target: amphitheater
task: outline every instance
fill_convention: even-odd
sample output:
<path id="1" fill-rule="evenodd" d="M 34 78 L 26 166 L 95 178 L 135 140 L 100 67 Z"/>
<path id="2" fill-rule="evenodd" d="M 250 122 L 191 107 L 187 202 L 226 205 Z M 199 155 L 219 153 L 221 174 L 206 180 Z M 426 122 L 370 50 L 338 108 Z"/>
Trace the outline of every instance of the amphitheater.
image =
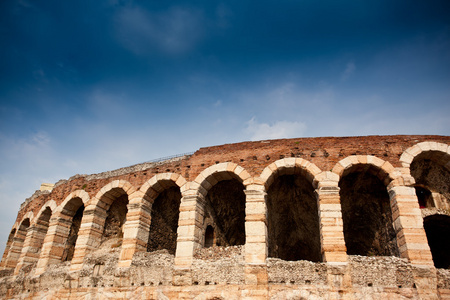
<path id="1" fill-rule="evenodd" d="M 8 299 L 450 299 L 450 136 L 387 136 L 302 138 L 246 142 L 202 148 L 193 153 L 92 175 L 77 175 L 53 184 L 45 184 L 21 205 L 16 221 L 12 227 L 0 265 L 0 298 Z"/>

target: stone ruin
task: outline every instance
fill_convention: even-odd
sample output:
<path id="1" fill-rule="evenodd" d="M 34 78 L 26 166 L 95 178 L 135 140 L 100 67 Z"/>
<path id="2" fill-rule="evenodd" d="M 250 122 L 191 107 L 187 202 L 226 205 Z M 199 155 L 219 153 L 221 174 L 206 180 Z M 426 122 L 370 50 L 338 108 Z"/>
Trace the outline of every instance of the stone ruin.
<path id="1" fill-rule="evenodd" d="M 239 143 L 203 148 L 194 153 L 157 162 L 151 162 L 93 175 L 77 175 L 52 185 L 45 185 L 21 205 L 16 221 L 11 230 L 0 265 L 0 297 L 6 299 L 378 299 L 450 299 L 450 136 L 368 136 L 360 137 L 299 138 Z"/>

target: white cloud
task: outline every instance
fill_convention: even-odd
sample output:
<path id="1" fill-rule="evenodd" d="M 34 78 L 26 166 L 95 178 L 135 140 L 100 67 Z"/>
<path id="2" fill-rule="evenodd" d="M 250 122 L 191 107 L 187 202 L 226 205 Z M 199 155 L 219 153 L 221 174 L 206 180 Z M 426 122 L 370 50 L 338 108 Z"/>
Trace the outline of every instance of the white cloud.
<path id="1" fill-rule="evenodd" d="M 301 122 L 283 121 L 277 121 L 271 124 L 263 123 L 259 123 L 254 116 L 246 124 L 245 132 L 250 135 L 250 140 L 261 140 L 270 139 L 287 138 L 298 137 L 303 136 L 307 128 L 305 124 Z"/>
<path id="2" fill-rule="evenodd" d="M 229 19 L 233 14 L 229 7 L 223 3 L 221 3 L 217 6 L 216 11 L 217 25 L 222 28 L 227 28 L 230 26 L 230 22 Z"/>
<path id="3" fill-rule="evenodd" d="M 354 62 L 349 62 L 349 64 L 348 62 L 344 71 L 343 71 L 341 75 L 341 79 L 342 81 L 346 81 L 355 71 L 356 70 L 356 66 L 355 66 Z"/>
<path id="4" fill-rule="evenodd" d="M 116 28 L 119 40 L 128 49 L 137 54 L 142 55 L 154 53 L 155 48 L 159 51 L 170 54 L 178 54 L 183 53 L 192 49 L 201 36 L 202 29 L 201 22 L 202 17 L 200 13 L 196 11 L 179 7 L 175 7 L 162 12 L 150 12 L 138 6 L 126 7 L 118 12 Z"/>

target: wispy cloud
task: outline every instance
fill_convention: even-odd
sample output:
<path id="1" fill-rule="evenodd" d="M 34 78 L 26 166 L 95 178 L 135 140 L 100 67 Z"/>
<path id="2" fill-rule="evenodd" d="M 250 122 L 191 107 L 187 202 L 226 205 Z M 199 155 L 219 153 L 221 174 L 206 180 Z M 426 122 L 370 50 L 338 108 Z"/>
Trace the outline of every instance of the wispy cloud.
<path id="1" fill-rule="evenodd" d="M 344 81 L 345 81 L 355 72 L 356 68 L 355 63 L 353 62 L 348 62 L 345 69 L 342 73 L 341 76 L 341 80 Z"/>
<path id="2" fill-rule="evenodd" d="M 192 49 L 201 36 L 202 28 L 201 24 L 202 16 L 200 12 L 190 9 L 179 7 L 173 7 L 165 11 L 157 12 L 150 12 L 139 6 L 127 7 L 120 10 L 117 15 L 117 24 L 116 29 L 119 40 L 126 48 L 139 55 L 151 54 L 158 51 L 168 54 L 178 54 L 183 53 Z"/>
<path id="3" fill-rule="evenodd" d="M 247 121 L 245 131 L 250 137 L 251 140 L 261 140 L 270 139 L 285 138 L 298 137 L 302 136 L 305 132 L 307 128 L 305 124 L 301 122 L 291 121 L 277 121 L 271 124 L 265 123 L 259 123 L 255 117 Z"/>

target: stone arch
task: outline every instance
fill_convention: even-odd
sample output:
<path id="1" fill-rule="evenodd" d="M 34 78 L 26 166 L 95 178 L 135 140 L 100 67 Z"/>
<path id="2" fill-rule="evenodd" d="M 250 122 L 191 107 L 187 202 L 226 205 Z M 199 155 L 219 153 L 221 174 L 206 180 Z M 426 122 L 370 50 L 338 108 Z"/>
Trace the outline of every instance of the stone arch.
<path id="1" fill-rule="evenodd" d="M 17 265 L 15 270 L 15 274 L 18 274 L 19 272 L 24 266 L 32 264 L 38 261 L 44 241 L 46 235 L 49 227 L 50 219 L 57 206 L 56 202 L 53 200 L 49 200 L 43 205 L 34 219 L 28 231 L 29 231 L 23 245 L 23 249 Z"/>
<path id="2" fill-rule="evenodd" d="M 342 212 L 344 229 L 344 237 L 347 249 L 347 253 L 353 255 L 376 255 L 399 256 L 399 251 L 397 243 L 397 236 L 394 227 L 394 218 L 393 213 L 397 209 L 391 206 L 388 187 L 396 178 L 397 174 L 393 166 L 388 162 L 374 156 L 366 155 L 353 155 L 345 158 L 338 162 L 332 170 L 335 174 L 339 175 L 340 200 Z"/>
<path id="3" fill-rule="evenodd" d="M 76 190 L 67 195 L 63 202 L 55 208 L 50 219 L 49 225 L 46 236 L 45 236 L 36 269 L 36 275 L 42 274 L 50 264 L 54 264 L 63 261 L 71 261 L 76 247 L 80 229 L 85 209 L 90 200 L 89 194 L 83 190 Z"/>
<path id="4" fill-rule="evenodd" d="M 319 207 L 315 190 L 318 186 L 318 175 L 323 172 L 314 164 L 301 158 L 285 158 L 276 161 L 265 168 L 261 174 L 260 179 L 263 184 L 267 194 L 268 253 L 268 257 L 274 257 L 292 261 L 299 260 L 322 261 L 322 253 L 320 235 Z"/>
<path id="5" fill-rule="evenodd" d="M 79 198 L 85 207 L 87 205 L 90 200 L 89 194 L 86 191 L 82 190 L 77 190 L 70 193 L 59 206 L 56 207 L 54 214 L 56 215 L 60 215 L 64 210 L 68 208 L 69 202 L 70 202 L 74 199 Z"/>
<path id="6" fill-rule="evenodd" d="M 28 211 L 22 218 L 20 222 L 18 223 L 21 224 L 23 223 L 25 219 L 29 219 L 30 224 L 30 226 L 34 218 L 34 213 L 32 211 Z M 20 226 L 19 224 L 19 228 L 20 230 Z"/>
<path id="7" fill-rule="evenodd" d="M 301 175 L 305 176 L 308 181 L 310 181 L 314 188 L 316 188 L 318 182 L 314 180 L 316 176 L 322 172 L 322 170 L 312 163 L 304 159 L 300 158 L 293 158 L 291 157 L 278 160 L 266 167 L 261 173 L 260 177 L 267 191 L 269 186 L 272 184 L 276 176 L 285 175 L 301 174 Z"/>
<path id="8" fill-rule="evenodd" d="M 450 155 L 450 146 L 446 144 L 442 143 L 434 142 L 426 141 L 428 142 L 422 142 L 410 147 L 403 152 L 399 159 L 401 163 L 404 168 L 409 168 L 414 159 L 422 153 L 431 151 L 436 152 L 442 153 L 442 156 Z M 446 168 L 450 168 L 450 160 L 448 157 L 444 160 L 445 164 L 443 164 Z"/>
<path id="9" fill-rule="evenodd" d="M 168 187 L 176 185 L 180 188 L 186 184 L 186 179 L 182 176 L 178 174 L 174 173 L 161 173 L 157 174 L 143 184 L 139 190 L 148 197 L 145 198 L 149 201 L 154 201 L 160 192 L 164 191 Z"/>
<path id="10" fill-rule="evenodd" d="M 442 209 L 450 209 L 450 146 L 446 144 L 434 142 L 421 142 L 405 150 L 400 158 L 402 165 L 414 179 L 416 192 L 419 201 L 425 203 L 420 203 L 422 208 L 430 208 L 434 207 Z M 428 199 L 420 199 L 424 197 L 424 193 Z"/>
<path id="11" fill-rule="evenodd" d="M 16 223 L 11 230 L 9 235 L 7 241 L 3 256 L 1 261 L 0 268 L 4 268 L 6 264 L 6 262 L 10 249 L 12 243 L 17 230 L 17 223 Z"/>
<path id="12" fill-rule="evenodd" d="M 37 214 L 35 219 L 33 220 L 33 224 L 36 224 L 37 221 L 42 218 L 42 214 L 43 215 L 45 210 L 48 208 L 54 213 L 57 207 L 57 205 L 55 201 L 53 200 L 49 200 L 43 205 Z"/>
<path id="13" fill-rule="evenodd" d="M 149 237 L 151 222 L 152 206 L 154 202 L 165 188 L 183 187 L 186 183 L 186 181 L 181 175 L 172 173 L 162 173 L 154 176 L 142 185 L 140 189 L 132 193 L 129 197 L 129 210 L 127 215 L 127 219 L 124 225 L 124 236 L 122 249 L 120 255 L 119 266 L 126 267 L 130 266 L 134 253 L 138 251 L 147 251 L 148 247 Z"/>
<path id="14" fill-rule="evenodd" d="M 84 259 L 88 253 L 97 248 L 103 244 L 107 247 L 121 247 L 123 244 L 125 225 L 128 215 L 129 196 L 138 191 L 132 184 L 125 180 L 114 180 L 104 186 L 89 203 L 86 207 L 79 235 L 83 242 L 76 247 L 70 270 L 77 271 L 81 269 Z"/>
<path id="15" fill-rule="evenodd" d="M 245 186 L 251 176 L 245 169 L 238 165 L 234 163 L 230 162 L 226 162 L 222 163 L 216 164 L 207 168 L 200 173 L 193 182 L 191 182 L 183 186 L 182 192 L 189 190 L 196 191 L 196 194 L 199 194 L 205 197 L 209 190 L 216 184 L 220 181 L 224 180 L 228 180 L 235 179 L 242 183 Z"/>
<path id="16" fill-rule="evenodd" d="M 22 252 L 24 243 L 28 234 L 28 230 L 31 224 L 31 220 L 33 220 L 33 215 L 34 215 L 32 211 L 28 211 L 22 218 L 18 225 L 12 240 L 11 244 L 6 260 L 5 265 L 5 269 L 15 269 L 17 265 Z"/>
<path id="17" fill-rule="evenodd" d="M 143 185 L 139 190 L 145 195 L 144 199 L 151 205 L 150 222 L 148 230 L 147 247 L 147 252 L 163 249 L 168 250 L 170 254 L 175 254 L 177 237 L 177 232 L 181 199 L 182 195 L 180 189 L 187 181 L 181 175 L 173 173 L 162 173 L 154 176 Z"/>
<path id="18" fill-rule="evenodd" d="M 424 218 L 424 227 L 432 255 L 433 260 L 436 268 L 441 268 L 448 269 L 450 266 L 450 241 L 448 237 L 450 236 L 450 216 L 438 214 L 434 214 Z"/>
<path id="19" fill-rule="evenodd" d="M 204 242 L 207 225 L 211 225 L 214 229 L 216 234 L 216 245 L 220 246 L 239 245 L 244 245 L 246 240 L 245 231 L 245 184 L 249 184 L 250 175 L 243 167 L 231 162 L 224 162 L 209 167 L 202 171 L 189 186 L 193 194 L 198 196 L 199 204 L 204 213 L 201 219 L 201 224 L 199 240 L 199 246 L 203 246 Z M 188 195 L 187 184 L 185 189 L 182 188 L 183 196 Z"/>
<path id="20" fill-rule="evenodd" d="M 61 261 L 72 261 L 75 252 L 84 214 L 87 204 L 90 200 L 89 196 L 85 190 L 76 190 L 68 195 L 54 213 L 56 217 L 60 219 L 60 223 L 63 219 L 67 223 L 63 226 L 65 231 L 60 231 L 64 241 L 63 251 L 61 257 Z"/>
<path id="21" fill-rule="evenodd" d="M 120 189 L 130 197 L 135 191 L 136 193 L 136 188 L 127 181 L 123 180 L 115 180 L 103 186 L 89 204 L 89 206 L 102 207 L 107 207 L 111 204 L 114 199 L 111 199 L 111 195 L 113 197 L 118 194 L 116 191 Z"/>
<path id="22" fill-rule="evenodd" d="M 101 238 L 97 242 L 101 241 L 102 242 L 110 238 L 117 238 L 121 239 L 123 236 L 123 227 L 126 221 L 128 210 L 129 199 L 132 194 L 136 192 L 136 188 L 127 181 L 123 180 L 114 180 L 106 185 L 98 192 L 89 205 L 89 211 L 93 211 L 98 220 L 97 224 L 103 233 L 97 238 Z"/>
<path id="23" fill-rule="evenodd" d="M 336 173 L 340 178 L 346 175 L 350 172 L 364 172 L 368 171 L 379 178 L 386 186 L 390 185 L 388 184 L 399 176 L 395 171 L 395 169 L 392 164 L 379 158 L 375 156 L 369 155 L 353 155 L 345 158 L 341 160 L 333 167 L 332 172 Z"/>

